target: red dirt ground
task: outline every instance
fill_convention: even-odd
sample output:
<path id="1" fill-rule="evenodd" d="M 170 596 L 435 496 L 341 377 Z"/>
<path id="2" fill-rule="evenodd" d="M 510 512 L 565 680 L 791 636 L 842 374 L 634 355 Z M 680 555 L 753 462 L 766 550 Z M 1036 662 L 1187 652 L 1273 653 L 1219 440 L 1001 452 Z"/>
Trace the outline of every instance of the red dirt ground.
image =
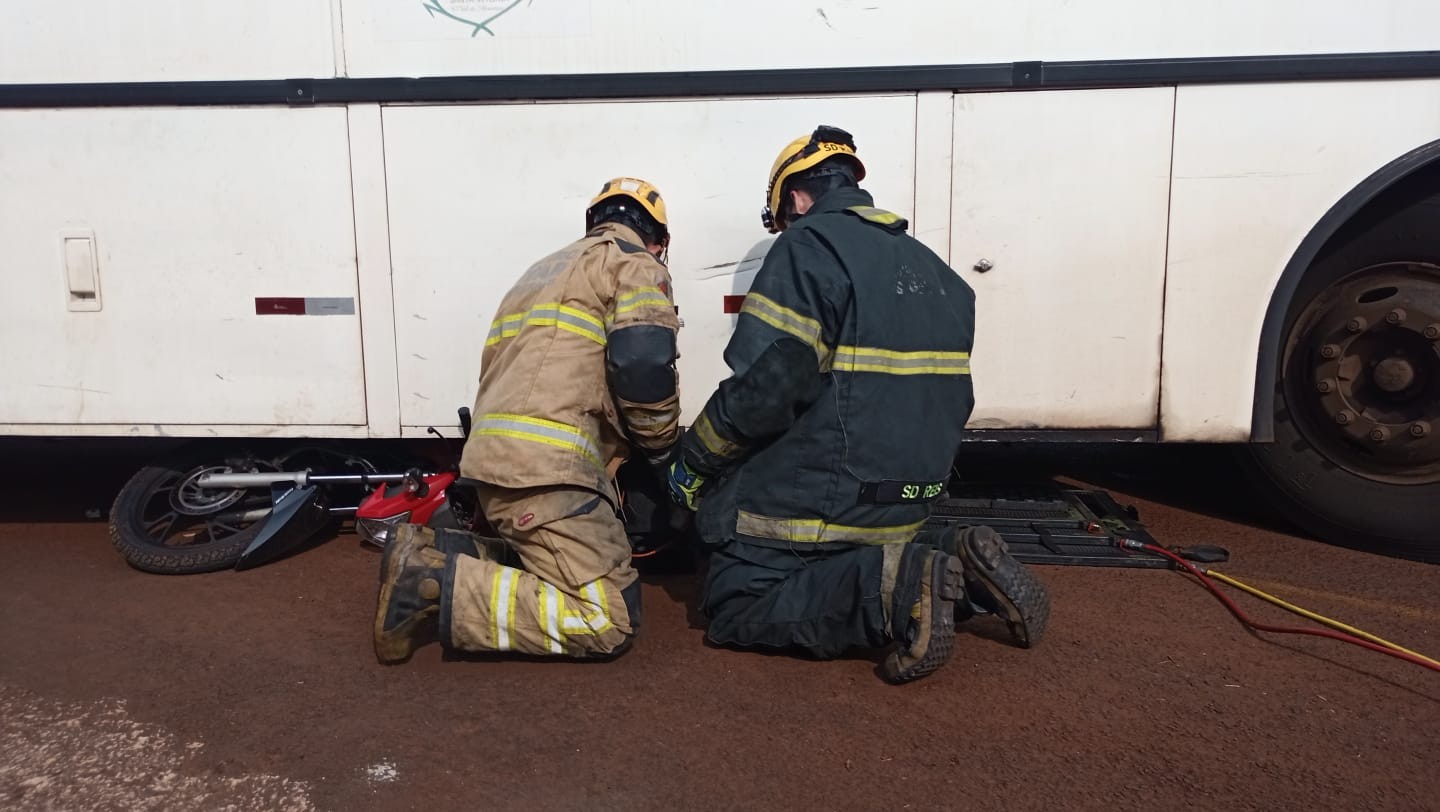
<path id="1" fill-rule="evenodd" d="M 444 659 L 434 646 L 398 668 L 375 664 L 369 638 L 378 554 L 349 535 L 258 570 L 177 578 L 130 570 L 110 545 L 103 520 L 84 520 L 85 507 L 106 506 L 139 451 L 130 446 L 9 442 L 0 458 L 32 462 L 35 478 L 5 482 L 0 542 L 0 805 L 9 808 L 633 809 L 836 808 L 1439 808 L 1440 674 L 1327 640 L 1249 636 L 1201 589 L 1175 573 L 1044 567 L 1054 606 L 1048 638 L 1031 652 L 1006 646 L 994 621 L 966 624 L 954 660 L 934 676 L 903 688 L 881 683 L 867 657 L 821 662 L 716 649 L 705 645 L 690 610 L 696 591 L 687 576 L 650 576 L 644 587 L 645 627 L 634 651 L 612 664 Z M 1247 498 L 1218 448 L 1070 449 L 1019 452 L 1019 469 L 1095 482 L 1135 506 L 1164 544 L 1221 543 L 1234 554 L 1224 571 L 1435 657 L 1440 654 L 1440 569 L 1317 544 L 1289 534 Z M 102 470 L 70 477 L 64 495 L 42 486 L 47 476 L 98 460 Z M 1302 622 L 1246 597 L 1241 603 L 1263 619 Z"/>

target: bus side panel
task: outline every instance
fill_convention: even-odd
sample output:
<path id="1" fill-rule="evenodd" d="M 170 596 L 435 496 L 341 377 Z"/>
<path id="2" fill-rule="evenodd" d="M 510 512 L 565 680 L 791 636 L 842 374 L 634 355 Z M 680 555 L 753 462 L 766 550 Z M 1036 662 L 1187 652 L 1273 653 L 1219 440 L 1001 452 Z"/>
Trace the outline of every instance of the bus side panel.
<path id="1" fill-rule="evenodd" d="M 1174 90 L 1170 88 L 957 95 L 955 99 L 951 264 L 977 292 L 978 329 L 974 357 L 976 408 L 969 427 L 980 429 L 1149 429 L 1155 425 L 1159 397 L 1160 345 L 1169 167 Z"/>
<path id="2" fill-rule="evenodd" d="M 0 276 L 4 281 L 0 304 L 0 424 L 195 426 L 223 425 L 359 425 L 365 418 L 345 109 L 108 108 L 102 109 L 0 111 Z"/>
<path id="3" fill-rule="evenodd" d="M 1169 254 L 1166 285 L 1161 427 L 1164 441 L 1244 441 L 1250 436 L 1259 336 L 1273 289 L 1301 240 L 1334 203 L 1378 168 L 1440 134 L 1440 80 L 1185 87 L 1178 89 Z"/>
<path id="4" fill-rule="evenodd" d="M 336 45 L 331 33 L 335 23 L 330 0 L 175 0 L 56 2 L 51 0 L 4 0 L 0 30 L 0 83 L 120 82 L 283 79 L 295 77 L 326 77 L 334 75 Z"/>
<path id="5" fill-rule="evenodd" d="M 388 107 L 383 110 L 402 422 L 407 434 L 421 434 L 427 425 L 452 426 L 455 407 L 473 402 L 484 339 L 502 296 L 529 264 L 583 235 L 583 211 L 607 178 L 631 174 L 654 182 L 667 199 L 673 237 L 669 263 L 683 327 L 679 337 L 683 418 L 690 421 L 727 371 L 721 357 L 737 316 L 726 310 L 750 284 L 769 239 L 759 220 L 769 168 L 779 146 L 825 122 L 854 131 L 869 170 L 866 183 L 879 205 L 909 216 L 914 197 L 915 96 L 418 107 Z"/>
<path id="6" fill-rule="evenodd" d="M 807 3 L 743 0 L 680 3 L 673 0 L 557 0 L 517 3 L 506 0 L 342 0 L 346 54 L 351 74 L 357 77 L 682 71 L 1005 62 L 1021 60 L 1076 60 L 1420 50 L 1433 47 L 1440 24 L 1440 4 L 1427 0 L 1211 0 L 1204 2 L 1155 2 L 1151 0 L 1028 0 L 1022 3 L 985 0 L 877 0 Z"/>

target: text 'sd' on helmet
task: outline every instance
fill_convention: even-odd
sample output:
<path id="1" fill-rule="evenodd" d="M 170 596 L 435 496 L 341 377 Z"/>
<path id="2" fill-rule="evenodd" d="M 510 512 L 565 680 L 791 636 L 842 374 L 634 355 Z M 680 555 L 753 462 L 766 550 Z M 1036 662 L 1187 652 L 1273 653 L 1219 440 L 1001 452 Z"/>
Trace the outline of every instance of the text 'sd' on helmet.
<path id="1" fill-rule="evenodd" d="M 778 233 L 787 227 L 781 198 L 785 181 L 793 176 L 811 169 L 828 160 L 840 157 L 848 158 L 853 167 L 856 181 L 865 179 L 865 169 L 857 156 L 853 137 L 848 131 L 820 124 L 809 136 L 802 136 L 789 143 L 776 158 L 770 173 L 766 205 L 762 212 L 762 222 L 770 233 Z"/>
<path id="2" fill-rule="evenodd" d="M 629 177 L 618 177 L 606 182 L 598 194 L 591 200 L 586 212 L 586 230 L 593 228 L 594 224 L 592 213 L 600 203 L 617 198 L 626 198 L 638 204 L 660 227 L 660 240 L 662 244 L 668 242 L 668 218 L 665 203 L 658 190 L 650 183 L 641 179 Z"/>

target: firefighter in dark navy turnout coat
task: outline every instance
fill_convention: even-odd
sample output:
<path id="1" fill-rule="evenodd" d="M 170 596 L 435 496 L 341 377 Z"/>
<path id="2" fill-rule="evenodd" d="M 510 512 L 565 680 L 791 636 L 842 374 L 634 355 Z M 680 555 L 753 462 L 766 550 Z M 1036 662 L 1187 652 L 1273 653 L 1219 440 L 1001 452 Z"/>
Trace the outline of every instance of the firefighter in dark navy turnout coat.
<path id="1" fill-rule="evenodd" d="M 987 527 L 925 530 L 931 503 L 942 493 L 974 402 L 970 367 L 975 311 L 974 292 L 938 256 L 906 233 L 907 220 L 881 208 L 856 184 L 866 176 L 849 132 L 823 126 L 785 146 L 772 168 L 764 224 L 779 234 L 754 282 L 724 355 L 733 375 L 721 384 L 682 440 L 680 456 L 668 470 L 672 499 L 698 512 L 697 525 L 709 558 L 702 606 L 712 642 L 743 647 L 798 648 L 818 657 L 834 657 L 853 647 L 893 646 L 880 666 L 886 679 L 900 683 L 927 675 L 945 663 L 953 647 L 955 622 L 979 609 L 1002 615 L 1020 646 L 1036 643 L 1049 614 L 1045 587 L 1008 554 L 1001 539 Z"/>

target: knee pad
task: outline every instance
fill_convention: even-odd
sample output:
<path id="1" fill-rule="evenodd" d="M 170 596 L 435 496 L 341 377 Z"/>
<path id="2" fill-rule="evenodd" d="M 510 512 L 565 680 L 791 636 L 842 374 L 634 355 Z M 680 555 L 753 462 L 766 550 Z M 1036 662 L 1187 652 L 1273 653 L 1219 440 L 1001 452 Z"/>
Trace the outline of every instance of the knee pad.
<path id="1" fill-rule="evenodd" d="M 640 583 L 638 578 L 620 592 L 629 617 L 632 634 L 637 633 L 641 624 L 641 598 Z"/>

